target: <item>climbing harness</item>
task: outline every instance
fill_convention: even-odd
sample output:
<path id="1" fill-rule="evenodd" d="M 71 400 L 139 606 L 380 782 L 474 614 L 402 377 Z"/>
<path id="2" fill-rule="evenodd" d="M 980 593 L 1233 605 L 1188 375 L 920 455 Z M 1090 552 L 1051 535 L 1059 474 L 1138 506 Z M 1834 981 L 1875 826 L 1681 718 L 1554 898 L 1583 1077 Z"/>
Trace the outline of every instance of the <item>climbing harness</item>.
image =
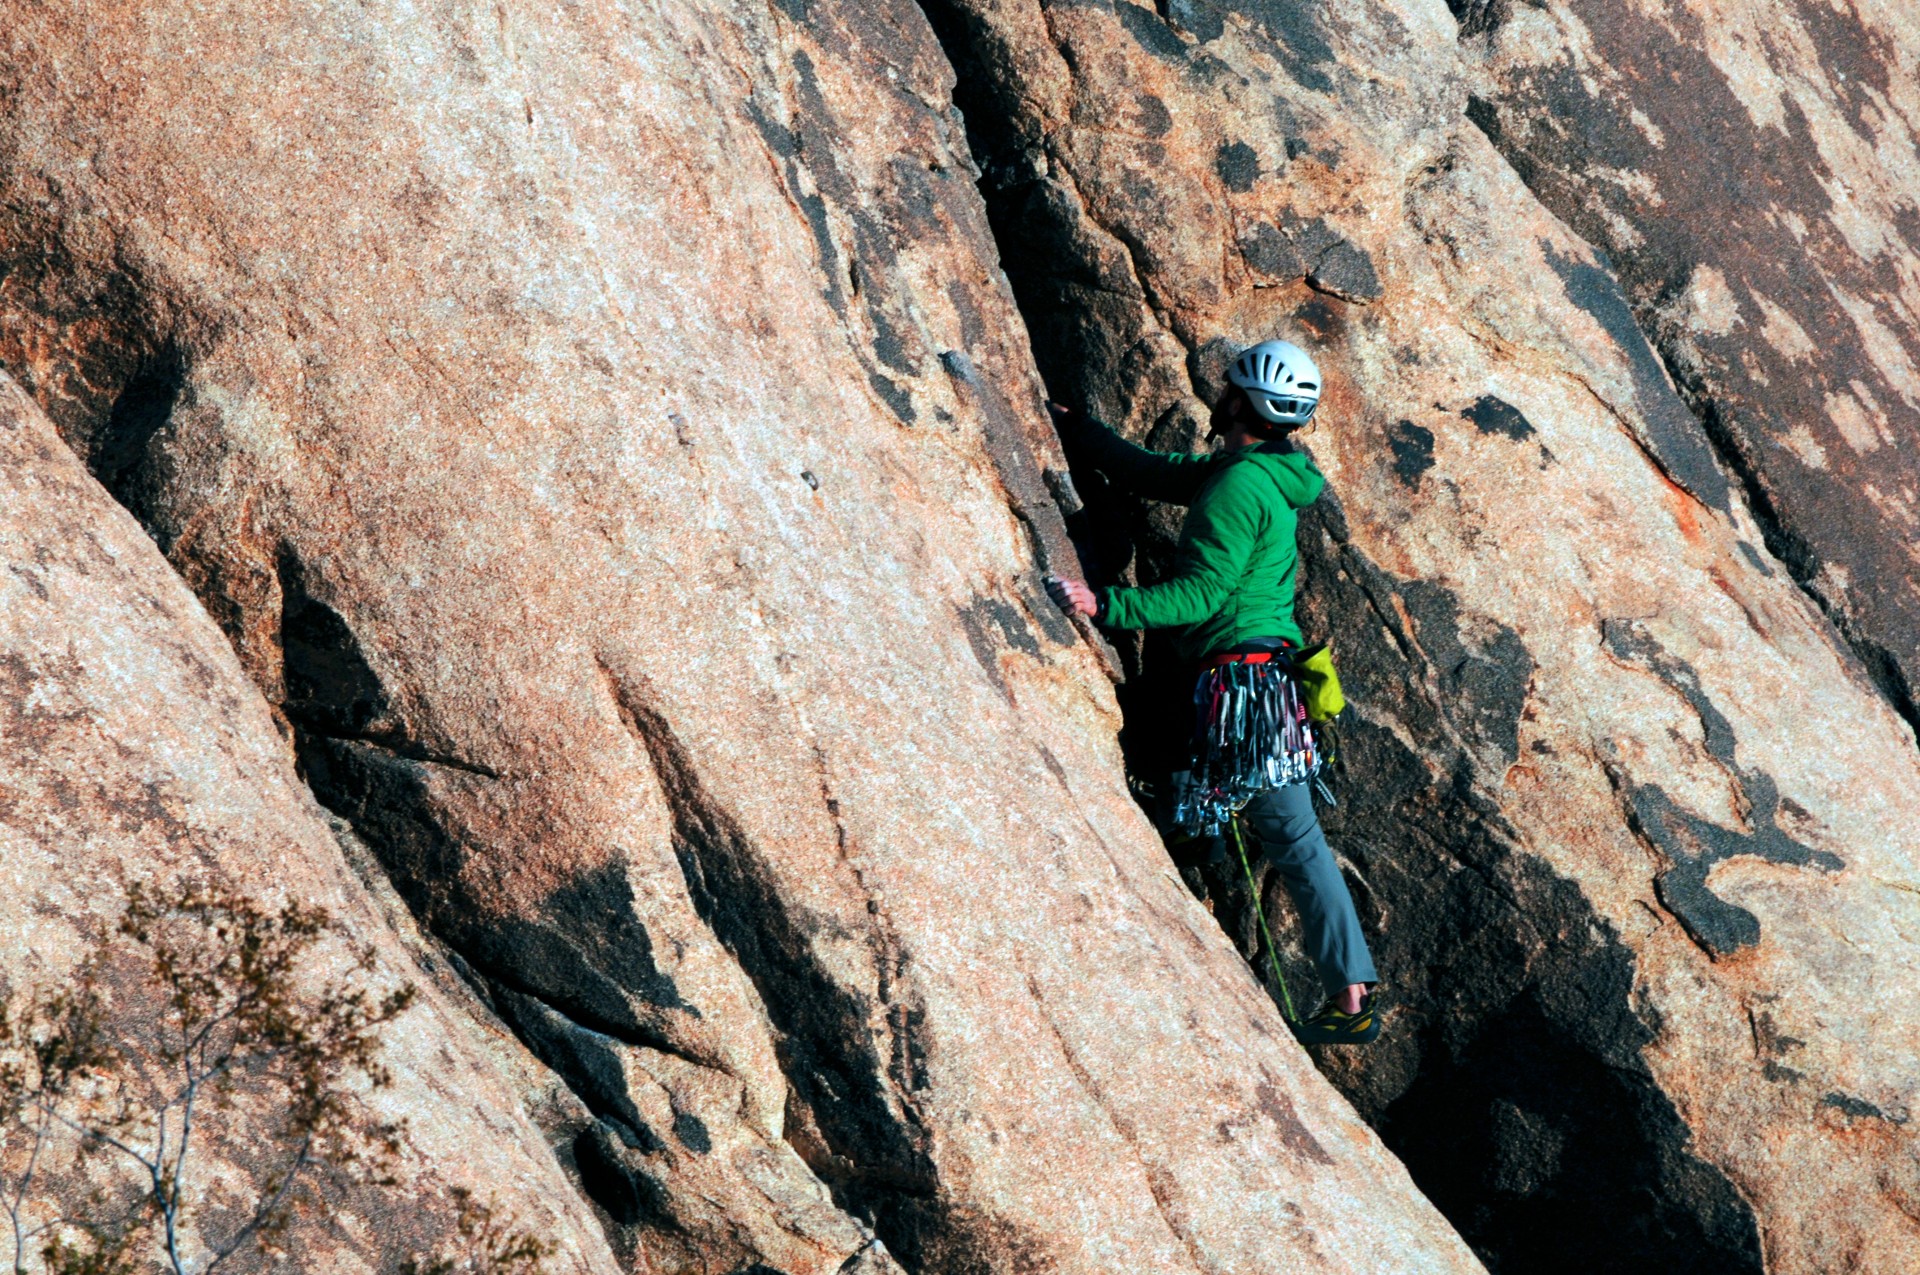
<path id="1" fill-rule="evenodd" d="M 1241 821 L 1237 815 L 1230 819 L 1229 825 L 1243 870 L 1250 900 L 1258 922 L 1274 983 L 1281 997 L 1285 1021 L 1292 1027 L 1298 1020 L 1277 956 L 1277 949 L 1265 916 L 1259 891 L 1254 880 L 1241 829 Z"/>
<path id="2" fill-rule="evenodd" d="M 1178 832 L 1188 837 L 1227 835 L 1235 847 L 1285 1018 L 1291 1028 L 1299 1023 L 1283 973 L 1246 848 L 1240 812 L 1259 792 L 1311 780 L 1330 805 L 1333 797 L 1319 777 L 1329 758 L 1313 720 L 1317 707 L 1329 718 L 1345 705 L 1324 646 L 1307 653 L 1314 661 L 1305 686 L 1299 659 L 1288 644 L 1277 651 L 1234 652 L 1213 657 L 1204 664 L 1195 689 L 1195 731 L 1189 770 L 1173 773 L 1173 821 Z"/>
<path id="3" fill-rule="evenodd" d="M 1220 655 L 1206 662 L 1195 688 L 1195 732 L 1189 770 L 1174 773 L 1173 824 L 1194 835 L 1220 836 L 1222 827 L 1259 792 L 1316 778 L 1325 762 L 1286 651 Z"/>

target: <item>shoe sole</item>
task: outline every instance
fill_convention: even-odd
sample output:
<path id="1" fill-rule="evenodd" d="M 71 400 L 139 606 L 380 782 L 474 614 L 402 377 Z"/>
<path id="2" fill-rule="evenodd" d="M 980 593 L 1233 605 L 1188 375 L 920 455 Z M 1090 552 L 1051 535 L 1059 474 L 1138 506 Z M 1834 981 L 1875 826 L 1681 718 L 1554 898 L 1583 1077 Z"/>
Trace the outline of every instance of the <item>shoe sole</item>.
<path id="1" fill-rule="evenodd" d="M 1381 1024 L 1377 1012 L 1369 1011 L 1356 1022 L 1353 1027 L 1340 1029 L 1316 1028 L 1305 1025 L 1290 1025 L 1295 1039 L 1305 1045 L 1348 1044 L 1368 1044 L 1378 1038 Z"/>

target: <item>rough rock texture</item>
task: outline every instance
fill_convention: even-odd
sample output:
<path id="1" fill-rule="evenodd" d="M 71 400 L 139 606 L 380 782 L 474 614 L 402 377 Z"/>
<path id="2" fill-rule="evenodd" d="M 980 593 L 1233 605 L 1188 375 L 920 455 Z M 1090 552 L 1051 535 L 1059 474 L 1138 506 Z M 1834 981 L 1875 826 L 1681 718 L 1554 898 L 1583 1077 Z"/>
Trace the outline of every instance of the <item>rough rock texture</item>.
<path id="1" fill-rule="evenodd" d="M 1461 27 L 1474 88 L 1467 111 L 1552 212 L 1612 258 L 1633 310 L 1745 491 L 1771 551 L 1818 600 L 1910 723 L 1920 730 L 1920 456 L 1913 444 L 1920 431 L 1920 11 L 1904 2 L 1641 3 L 1487 5 Z"/>
<path id="2" fill-rule="evenodd" d="M 422 998 L 383 1035 L 383 1055 L 395 1083 L 373 1097 L 383 1118 L 405 1117 L 410 1145 L 391 1190 L 363 1186 L 340 1197 L 332 1223 L 297 1222 L 284 1241 L 305 1258 L 300 1269 L 352 1272 L 392 1271 L 410 1254 L 432 1252 L 452 1228 L 449 1190 L 466 1187 L 505 1219 L 556 1242 L 553 1272 L 611 1272 L 618 1269 L 592 1210 L 575 1194 L 523 1105 L 540 1102 L 538 1069 L 503 1032 L 482 1030 L 462 1002 L 471 998 L 429 952 L 408 953 L 346 860 L 323 812 L 295 777 L 270 713 L 220 633 L 131 518 L 114 506 L 18 385 L 0 374 L 0 604 L 0 920 L 8 991 L 59 983 L 117 920 L 131 882 L 167 894 L 179 881 L 258 892 L 270 905 L 292 900 L 324 907 L 378 952 L 381 985 L 411 980 Z M 202 1150 L 188 1178 L 193 1218 L 222 1207 L 222 1179 L 259 1129 L 240 1128 L 245 1102 L 202 1121 Z M 320 952 L 321 968 L 337 977 L 353 956 L 335 941 Z M 277 1269 L 246 1251 L 240 1269 Z"/>
<path id="3" fill-rule="evenodd" d="M 1281 334 L 1319 349 L 1329 391 L 1309 444 L 1338 493 L 1307 527 L 1306 617 L 1340 652 L 1352 700 L 1341 808 L 1327 814 L 1399 1003 L 1382 1046 L 1321 1061 L 1493 1267 L 1503 1270 L 1892 1271 L 1920 1266 L 1920 1161 L 1913 1127 L 1920 1014 L 1906 994 L 1920 961 L 1915 740 L 1858 658 L 1780 564 L 1777 510 L 1755 518 L 1752 473 L 1722 469 L 1717 439 L 1677 394 L 1606 259 L 1542 207 L 1473 120 L 1493 118 L 1471 96 L 1487 72 L 1440 5 L 1317 6 L 1288 0 L 1052 3 L 937 0 L 928 9 L 954 62 L 989 210 L 1051 389 L 1162 448 L 1190 443 L 1235 344 Z M 1838 229 L 1813 227 L 1832 271 L 1890 270 L 1877 321 L 1821 327 L 1835 367 L 1888 366 L 1875 400 L 1896 403 L 1910 253 L 1843 261 Z M 1104 576 L 1152 578 L 1178 513 L 1132 505 L 1076 473 L 1090 506 L 1073 530 Z M 1882 567 L 1891 595 L 1909 587 L 1911 537 L 1871 494 L 1899 492 L 1904 455 L 1828 475 L 1870 513 L 1827 531 Z M 1177 671 L 1150 644 L 1129 646 L 1127 751 L 1148 776 L 1177 735 Z M 1725 226 L 1720 193 L 1674 191 L 1659 215 L 1704 243 Z M 1185 865 L 1244 942 L 1253 929 L 1227 867 Z M 1545 15 L 1505 5 L 1464 15 L 1538 33 Z M 1515 99 L 1499 136 L 1562 127 Z M 1911 140 L 1889 124 L 1887 186 L 1912 169 Z M 1621 103 L 1665 73 L 1622 73 Z M 1717 349 L 1737 363 L 1755 338 L 1745 327 Z M 1802 429 L 1804 399 L 1775 428 Z"/>
<path id="4" fill-rule="evenodd" d="M 1478 1264 L 1393 1158 L 1296 1049 L 1238 955 L 1180 883 L 1123 784 L 1103 657 L 1035 591 L 1038 568 L 1078 569 L 1041 473 L 1052 457 L 1020 322 L 998 270 L 939 48 L 919 11 L 899 3 L 746 5 L 233 3 L 45 6 L 20 1 L 0 26 L 0 355 L 204 601 L 289 731 L 315 795 L 353 824 L 430 936 L 452 948 L 496 1011 L 592 1114 L 552 1131 L 631 1269 L 765 1272 L 912 1271 L 1455 1271 Z"/>

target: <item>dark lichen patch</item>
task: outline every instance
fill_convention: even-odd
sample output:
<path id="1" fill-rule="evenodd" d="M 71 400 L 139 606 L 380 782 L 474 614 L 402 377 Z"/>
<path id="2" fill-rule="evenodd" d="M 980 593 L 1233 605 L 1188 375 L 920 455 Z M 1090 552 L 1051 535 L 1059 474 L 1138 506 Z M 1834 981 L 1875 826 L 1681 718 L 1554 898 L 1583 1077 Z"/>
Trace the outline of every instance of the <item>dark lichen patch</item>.
<path id="1" fill-rule="evenodd" d="M 873 352 L 882 364 L 894 371 L 908 375 L 915 375 L 918 369 L 908 354 L 900 335 L 887 315 L 874 301 L 869 300 L 869 316 L 874 332 L 872 343 Z M 866 295 L 870 298 L 874 295 L 870 290 Z"/>
<path id="2" fill-rule="evenodd" d="M 1010 649 L 1032 656 L 1039 656 L 1041 648 L 1019 609 L 998 598 L 977 596 L 972 602 L 958 610 L 961 626 L 977 661 L 991 683 L 1011 701 L 1011 692 L 1004 679 L 1000 665 L 1001 655 Z"/>
<path id="3" fill-rule="evenodd" d="M 986 450 L 1012 508 L 1032 537 L 1039 572 L 1084 575 L 1064 519 L 1044 480 L 1030 441 L 1013 409 L 997 385 L 982 376 L 969 357 L 962 351 L 946 350 L 939 355 L 942 366 L 977 411 L 982 426 Z M 1075 632 L 1050 604 L 1034 608 L 1034 614 L 1050 615 L 1040 623 L 1049 637 L 1067 646 L 1076 641 Z"/>
<path id="4" fill-rule="evenodd" d="M 1736 88 L 1705 52 L 1711 42 L 1703 16 L 1675 11 L 1657 20 L 1596 0 L 1576 0 L 1572 7 L 1594 21 L 1589 51 L 1501 77 L 1497 96 L 1469 103 L 1469 113 L 1545 205 L 1581 236 L 1612 251 L 1633 310 L 1747 501 L 1768 551 L 1821 608 L 1871 672 L 1884 652 L 1903 668 L 1899 678 L 1872 675 L 1877 688 L 1911 724 L 1920 714 L 1897 684 L 1919 682 L 1920 608 L 1911 589 L 1856 592 L 1842 605 L 1821 582 L 1839 573 L 1856 580 L 1905 577 L 1906 530 L 1857 495 L 1863 484 L 1910 487 L 1919 471 L 1911 453 L 1852 454 L 1824 405 L 1859 381 L 1910 434 L 1916 417 L 1872 357 L 1840 296 L 1850 294 L 1876 309 L 1912 355 L 1920 353 L 1911 325 L 1886 317 L 1891 295 L 1882 262 L 1851 249 L 1835 200 L 1855 179 L 1829 163 L 1830 152 L 1793 94 L 1782 99 L 1779 125 L 1760 124 L 1742 104 Z M 1876 100 L 1899 62 L 1892 47 L 1843 7 L 1812 5 L 1795 9 L 1815 38 L 1789 45 L 1771 30 L 1759 34 L 1782 74 L 1805 74 L 1869 135 L 1879 126 Z M 1703 265 L 1718 271 L 1742 306 L 1761 296 L 1785 309 L 1820 356 L 1811 362 L 1760 338 L 1746 324 L 1716 336 L 1686 322 L 1684 307 L 1673 306 Z M 1790 428 L 1810 428 L 1834 464 L 1811 470 L 1779 439 Z M 1891 224 L 1915 243 L 1920 222 L 1911 205 L 1889 211 Z M 1810 268 L 1832 286 L 1806 288 Z"/>
<path id="5" fill-rule="evenodd" d="M 982 614 L 997 626 L 1008 648 L 1036 657 L 1041 654 L 1041 647 L 1028 626 L 1021 610 L 1007 602 L 997 598 L 988 597 L 975 600 L 972 609 Z"/>
<path id="6" fill-rule="evenodd" d="M 1834 93 L 1862 138 L 1875 136 L 1883 125 L 1883 112 L 1891 87 L 1891 69 L 1902 63 L 1892 37 L 1860 21 L 1857 12 L 1837 10 L 1821 4 L 1795 6 L 1795 16 L 1809 31 L 1807 46 L 1816 51 L 1829 92 Z M 1777 43 L 1770 33 L 1763 30 L 1762 39 L 1770 45 Z M 1793 51 L 1781 42 L 1780 52 L 1791 58 Z"/>
<path id="7" fill-rule="evenodd" d="M 946 292 L 960 326 L 960 333 L 964 346 L 969 349 L 977 349 L 987 338 L 987 328 L 973 297 L 972 291 L 965 280 L 956 279 L 949 282 Z"/>
<path id="8" fill-rule="evenodd" d="M 1776 780 L 1767 771 L 1741 766 L 1736 757 L 1736 737 L 1730 723 L 1707 696 L 1693 667 L 1667 652 L 1637 621 L 1609 620 L 1602 623 L 1602 640 L 1615 659 L 1653 673 L 1687 703 L 1702 724 L 1703 746 L 1737 784 L 1744 799 L 1748 831 L 1728 828 L 1680 807 L 1659 784 L 1637 781 L 1615 770 L 1612 775 L 1623 796 L 1630 825 L 1673 864 L 1656 879 L 1657 894 L 1698 945 L 1716 959 L 1757 944 L 1761 936 L 1758 919 L 1749 912 L 1716 896 L 1706 883 L 1714 865 L 1742 854 L 1781 864 L 1838 872 L 1845 864 L 1833 853 L 1814 849 L 1791 837 L 1779 824 L 1782 804 Z"/>
<path id="9" fill-rule="evenodd" d="M 1227 14 L 1239 14 L 1271 42 L 1269 47 L 1298 85 L 1324 93 L 1334 87 L 1327 70 L 1337 59 L 1319 24 L 1319 6 L 1310 0 L 1165 0 L 1160 12 L 1125 0 L 1113 0 L 1112 9 L 1124 29 L 1146 51 L 1169 62 L 1190 62 L 1197 70 L 1201 61 L 1169 24 L 1176 24 L 1203 44 L 1221 38 Z M 1215 62 L 1229 76 L 1232 68 Z"/>
<path id="10" fill-rule="evenodd" d="M 1857 1119 L 1873 1119 L 1899 1126 L 1908 1123 L 1908 1116 L 1890 1114 L 1875 1104 L 1851 1095 L 1836 1091 L 1825 1094 L 1820 1100 L 1822 1105 L 1835 1109 L 1850 1117 Z"/>
<path id="11" fill-rule="evenodd" d="M 1321 254 L 1306 277 L 1308 284 L 1315 289 L 1354 303 L 1365 304 L 1380 298 L 1384 293 L 1370 254 L 1344 238 Z"/>
<path id="12" fill-rule="evenodd" d="M 1194 36 L 1199 43 L 1204 44 L 1219 39 L 1225 30 L 1223 14 L 1213 5 L 1205 0 L 1164 0 L 1162 7 L 1169 21 Z"/>
<path id="13" fill-rule="evenodd" d="M 1298 85 L 1309 90 L 1329 93 L 1335 85 L 1326 69 L 1336 63 L 1335 54 L 1319 26 L 1323 6 L 1315 0 L 1221 0 L 1221 7 L 1249 19 L 1271 42 L 1271 48 Z"/>
<path id="14" fill-rule="evenodd" d="M 1344 336 L 1346 329 L 1345 320 L 1337 308 L 1322 297 L 1315 297 L 1294 310 L 1293 320 L 1317 340 L 1331 342 Z"/>
<path id="15" fill-rule="evenodd" d="M 1640 443 L 1666 476 L 1714 510 L 1730 515 L 1732 495 L 1713 448 L 1698 419 L 1682 403 L 1666 376 L 1664 367 L 1635 320 L 1631 307 L 1606 262 L 1591 264 L 1560 253 L 1543 240 L 1542 252 L 1560 279 L 1568 300 L 1595 319 L 1627 358 L 1633 381 Z"/>
<path id="16" fill-rule="evenodd" d="M 688 1150 L 701 1155 L 709 1154 L 712 1149 L 711 1136 L 704 1122 L 691 1112 L 675 1111 L 671 1127 L 677 1141 Z"/>
<path id="17" fill-rule="evenodd" d="M 1695 943 L 1717 959 L 1759 944 L 1762 931 L 1757 917 L 1744 908 L 1721 899 L 1707 888 L 1705 862 L 1700 856 L 1687 857 L 1655 879 L 1655 890 L 1662 906 L 1676 918 Z M 1650 839 L 1662 842 L 1670 849 L 1675 836 L 1672 830 L 1674 805 L 1656 785 L 1636 788 L 1633 798 L 1637 808 L 1653 806 L 1656 812 L 1650 819 L 1638 811 L 1633 825 Z M 1657 834 L 1648 829 L 1667 830 Z"/>
<path id="18" fill-rule="evenodd" d="M 1257 223 L 1240 238 L 1239 247 L 1242 257 L 1253 270 L 1272 279 L 1287 280 L 1303 278 L 1307 270 L 1307 263 L 1293 243 L 1274 226 L 1267 223 Z"/>
<path id="19" fill-rule="evenodd" d="M 1321 217 L 1308 221 L 1284 213 L 1278 224 L 1256 223 L 1242 233 L 1238 245 L 1242 258 L 1254 272 L 1273 280 L 1305 279 L 1312 288 L 1343 300 L 1363 304 L 1378 299 L 1383 292 L 1372 258 Z"/>
<path id="20" fill-rule="evenodd" d="M 1160 16 L 1151 9 L 1134 3 L 1130 0 L 1114 0 L 1113 11 L 1123 28 L 1146 52 L 1169 62 L 1184 62 L 1188 55 L 1188 47 Z"/>
<path id="21" fill-rule="evenodd" d="M 1404 419 L 1394 425 L 1388 437 L 1389 449 L 1393 459 L 1392 469 L 1401 484 L 1411 489 L 1417 489 L 1424 474 L 1433 467 L 1435 438 L 1431 430 Z"/>
<path id="22" fill-rule="evenodd" d="M 1172 131 L 1173 122 L 1171 114 L 1161 98 L 1151 95 L 1142 95 L 1134 102 L 1135 123 L 1140 132 L 1149 137 L 1163 137 Z"/>
<path id="23" fill-rule="evenodd" d="M 746 103 L 746 110 L 750 120 L 772 153 L 782 160 L 793 160 L 798 155 L 798 140 L 787 125 L 774 117 L 756 95 L 750 95 Z"/>
<path id="24" fill-rule="evenodd" d="M 1258 155 L 1252 147 L 1242 140 L 1220 146 L 1215 158 L 1215 171 L 1229 190 L 1243 193 L 1252 190 L 1262 173 Z"/>
<path id="25" fill-rule="evenodd" d="M 1457 596 L 1442 584 L 1419 580 L 1406 582 L 1397 592 L 1414 624 L 1414 635 L 1425 655 L 1442 701 L 1452 719 L 1476 748 L 1491 754 L 1503 769 L 1519 759 L 1519 732 L 1536 664 L 1516 631 L 1487 617 L 1463 617 Z"/>
<path id="26" fill-rule="evenodd" d="M 870 386 L 903 425 L 913 425 L 917 419 L 917 411 L 914 406 L 910 392 L 894 380 L 880 371 L 869 371 L 868 379 Z"/>
<path id="27" fill-rule="evenodd" d="M 1301 1122 L 1293 1102 L 1271 1077 L 1263 1075 L 1263 1079 L 1255 1088 L 1255 1110 L 1269 1118 L 1283 1145 L 1301 1159 L 1321 1165 L 1332 1165 L 1336 1160 Z"/>
<path id="28" fill-rule="evenodd" d="M 789 195 L 808 220 L 826 285 L 823 294 L 840 318 L 848 318 L 850 298 L 859 299 L 872 335 L 868 345 L 855 351 L 867 369 L 870 386 L 902 424 L 913 424 L 918 417 L 910 395 L 897 378 L 918 377 L 921 368 L 913 350 L 919 335 L 900 296 L 899 242 L 922 239 L 942 228 L 941 199 L 924 162 L 899 156 L 888 168 L 892 178 L 879 193 L 862 191 L 840 167 L 837 157 L 843 129 L 822 92 L 812 60 L 803 50 L 793 55 L 795 110 L 790 124 L 771 119 L 766 109 L 750 97 L 747 112 L 770 149 L 780 157 Z M 846 228 L 844 251 L 835 233 L 835 215 Z"/>
<path id="29" fill-rule="evenodd" d="M 834 240 L 826 203 L 820 195 L 799 189 L 796 181 L 793 197 L 805 216 L 814 239 L 819 268 L 828 281 L 823 294 L 837 314 L 844 318 L 847 312 L 845 287 L 842 282 L 843 274 L 838 247 Z"/>
<path id="30" fill-rule="evenodd" d="M 1285 213 L 1282 218 L 1279 228 L 1293 244 L 1296 250 L 1310 268 L 1317 266 L 1322 256 L 1345 241 L 1338 231 L 1321 216 L 1307 222 L 1290 213 Z"/>
<path id="31" fill-rule="evenodd" d="M 1463 40 L 1493 32 L 1506 22 L 1511 13 L 1512 0 L 1447 0 L 1447 4 L 1457 21 L 1459 38 Z"/>
<path id="32" fill-rule="evenodd" d="M 1487 395 L 1481 397 L 1472 405 L 1460 413 L 1463 418 L 1473 423 L 1481 434 L 1499 434 L 1516 442 L 1536 435 L 1535 429 L 1520 410 L 1497 396 Z"/>

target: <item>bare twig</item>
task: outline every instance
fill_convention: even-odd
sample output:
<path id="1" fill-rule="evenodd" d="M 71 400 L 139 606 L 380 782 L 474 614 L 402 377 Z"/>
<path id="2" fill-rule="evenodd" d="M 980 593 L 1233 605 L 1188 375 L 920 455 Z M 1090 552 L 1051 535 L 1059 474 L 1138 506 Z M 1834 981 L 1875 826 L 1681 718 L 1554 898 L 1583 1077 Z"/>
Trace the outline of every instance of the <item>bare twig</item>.
<path id="1" fill-rule="evenodd" d="M 116 932 L 130 943 L 120 958 L 139 962 L 129 981 L 149 992 L 156 1012 L 121 1025 L 126 1040 L 151 1042 L 142 1067 L 122 1069 L 120 1054 L 106 1046 L 91 965 L 75 993 L 31 999 L 23 1016 L 0 1013 L 0 1206 L 11 1227 L 14 1275 L 26 1275 L 36 1255 L 47 1275 L 122 1275 L 157 1264 L 175 1275 L 204 1275 L 285 1223 L 299 1187 L 321 1164 L 380 1183 L 400 1145 L 399 1128 L 369 1119 L 355 1096 L 356 1086 L 384 1087 L 392 1079 L 377 1057 L 379 1031 L 408 1008 L 415 992 L 406 984 L 377 997 L 365 985 L 375 966 L 364 949 L 346 979 L 312 987 L 299 977 L 316 944 L 335 932 L 326 912 L 293 902 L 273 911 L 234 893 L 188 889 L 165 901 L 136 884 Z M 265 1128 L 252 1129 L 244 1159 L 277 1158 L 281 1168 L 256 1179 L 260 1197 L 244 1222 L 221 1240 L 208 1237 L 205 1222 L 189 1224 L 195 1169 L 209 1137 L 219 1141 L 225 1132 L 207 1119 L 242 1091 L 251 1110 L 278 1111 Z M 132 1206 L 111 1222 L 44 1202 L 45 1158 L 57 1132 L 76 1166 L 99 1154 L 137 1174 Z M 198 1230 L 205 1252 L 190 1253 L 187 1237 Z M 9 1158 L 7 1134 L 26 1135 Z M 31 1250 L 42 1235 L 51 1237 L 38 1255 Z"/>

